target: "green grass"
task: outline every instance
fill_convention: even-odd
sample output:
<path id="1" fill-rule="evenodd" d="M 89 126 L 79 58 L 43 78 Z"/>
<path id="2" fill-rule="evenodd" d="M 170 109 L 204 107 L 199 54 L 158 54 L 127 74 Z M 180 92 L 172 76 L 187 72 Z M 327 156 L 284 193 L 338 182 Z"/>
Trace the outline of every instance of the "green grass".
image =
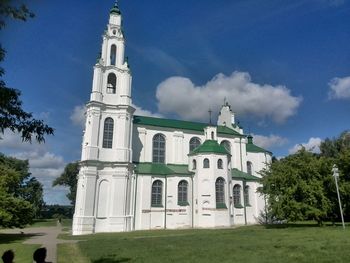
<path id="1" fill-rule="evenodd" d="M 72 225 L 72 219 L 62 219 L 61 223 L 62 227 L 69 228 L 71 229 Z"/>
<path id="2" fill-rule="evenodd" d="M 58 249 L 59 251 L 57 261 L 58 259 L 58 263 L 85 263 L 90 262 L 81 252 L 77 244 L 73 243 L 70 243 L 66 244 L 58 244 Z"/>
<path id="3" fill-rule="evenodd" d="M 36 249 L 40 247 L 40 245 L 25 245 L 21 243 L 26 239 L 30 237 L 30 235 L 14 234 L 4 234 L 0 233 L 0 256 L 7 250 L 12 249 L 15 253 L 15 262 L 32 262 L 32 257 L 33 253 Z"/>
<path id="4" fill-rule="evenodd" d="M 32 224 L 27 227 L 47 227 L 56 226 L 57 224 L 57 219 L 35 219 L 33 223 L 34 224 Z"/>
<path id="5" fill-rule="evenodd" d="M 279 224 L 278 228 L 266 228 L 262 226 L 251 226 L 232 229 L 198 230 L 139 231 L 126 233 L 106 234 L 100 234 L 76 237 L 65 236 L 69 239 L 84 239 L 75 246 L 76 259 L 82 255 L 90 260 L 84 259 L 80 262 L 91 262 L 95 263 L 104 262 L 108 263 L 125 262 L 209 262 L 296 262 L 300 263 L 319 262 L 348 262 L 350 257 L 350 230 L 343 231 L 341 227 L 335 227 L 329 226 L 319 227 L 308 224 L 289 225 L 288 227 Z M 64 259 L 69 247 L 65 244 L 59 247 L 59 257 Z"/>

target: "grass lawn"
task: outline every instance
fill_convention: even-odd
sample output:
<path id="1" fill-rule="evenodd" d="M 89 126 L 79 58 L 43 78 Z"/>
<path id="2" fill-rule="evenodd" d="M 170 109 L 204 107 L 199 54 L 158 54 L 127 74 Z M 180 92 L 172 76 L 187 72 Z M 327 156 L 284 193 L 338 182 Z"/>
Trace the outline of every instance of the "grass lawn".
<path id="1" fill-rule="evenodd" d="M 12 249 L 15 253 L 15 262 L 31 262 L 33 261 L 32 257 L 33 253 L 36 249 L 40 247 L 40 245 L 27 245 L 21 244 L 24 240 L 30 237 L 30 235 L 12 234 L 6 234 L 0 233 L 0 258 L 6 250 Z"/>
<path id="2" fill-rule="evenodd" d="M 299 262 L 349 262 L 350 254 L 350 229 L 343 231 L 341 227 L 334 227 L 330 226 L 320 227 L 299 224 L 297 225 L 283 226 L 279 225 L 278 228 L 266 228 L 262 226 L 251 226 L 232 229 L 200 230 L 177 230 L 139 231 L 126 233 L 104 234 L 99 234 L 84 236 L 66 236 L 66 238 L 83 240 L 76 244 L 60 244 L 58 252 L 59 262 L 91 262 L 95 263 L 138 262 L 246 262 Z"/>
<path id="3" fill-rule="evenodd" d="M 34 224 L 32 224 L 27 227 L 47 227 L 56 226 L 57 224 L 57 219 L 35 219 L 33 223 Z"/>

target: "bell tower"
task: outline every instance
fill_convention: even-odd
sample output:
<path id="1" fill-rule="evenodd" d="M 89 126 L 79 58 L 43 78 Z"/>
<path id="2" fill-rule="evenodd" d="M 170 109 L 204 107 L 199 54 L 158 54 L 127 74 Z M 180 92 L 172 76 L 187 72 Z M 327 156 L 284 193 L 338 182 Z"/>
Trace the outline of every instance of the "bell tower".
<path id="1" fill-rule="evenodd" d="M 76 235 L 97 232 L 113 232 L 130 230 L 132 218 L 132 207 L 131 195 L 133 180 L 131 140 L 132 136 L 132 118 L 135 110 L 132 106 L 131 95 L 131 86 L 132 78 L 128 63 L 125 58 L 125 40 L 122 28 L 122 17 L 117 1 L 110 11 L 107 27 L 102 37 L 102 46 L 100 54 L 94 66 L 92 89 L 90 100 L 86 105 L 86 121 L 82 147 L 82 152 L 78 179 L 76 203 L 73 225 L 73 234 Z"/>

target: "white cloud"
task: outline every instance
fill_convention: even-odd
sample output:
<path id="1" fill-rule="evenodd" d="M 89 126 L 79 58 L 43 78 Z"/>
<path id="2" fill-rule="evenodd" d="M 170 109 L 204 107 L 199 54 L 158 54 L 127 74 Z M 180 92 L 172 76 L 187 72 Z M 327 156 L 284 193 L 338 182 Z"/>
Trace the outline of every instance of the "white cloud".
<path id="1" fill-rule="evenodd" d="M 293 154 L 295 153 L 303 147 L 305 147 L 306 150 L 315 153 L 320 153 L 320 148 L 319 148 L 322 141 L 321 138 L 316 137 L 311 137 L 307 143 L 303 143 L 294 145 L 290 150 L 289 148 L 289 154 Z"/>
<path id="2" fill-rule="evenodd" d="M 281 137 L 277 135 L 272 134 L 268 136 L 258 135 L 253 134 L 254 141 L 254 145 L 255 144 L 263 148 L 268 149 L 275 147 L 279 147 L 285 145 L 287 142 L 288 144 L 288 139 L 286 138 Z"/>
<path id="3" fill-rule="evenodd" d="M 55 154 L 47 150 L 48 146 L 47 144 L 39 144 L 33 141 L 33 144 L 22 142 L 20 135 L 6 130 L 0 141 L 0 150 L 10 156 L 20 159 L 29 161 L 30 173 L 35 177 L 43 184 L 44 192 L 44 201 L 50 204 L 58 203 L 63 204 L 68 204 L 69 202 L 65 196 L 67 192 L 67 189 L 63 187 L 52 187 L 52 182 L 63 172 L 65 165 L 63 157 Z"/>
<path id="4" fill-rule="evenodd" d="M 193 120 L 207 120 L 209 107 L 215 112 L 219 112 L 219 105 L 226 99 L 231 104 L 234 111 L 241 115 L 251 115 L 258 118 L 263 119 L 269 118 L 278 123 L 282 123 L 287 119 L 295 114 L 302 100 L 302 97 L 295 97 L 290 94 L 290 90 L 285 87 L 280 85 L 274 86 L 267 84 L 261 85 L 252 82 L 249 73 L 235 71 L 229 77 L 221 73 L 217 75 L 203 86 L 195 86 L 190 79 L 182 77 L 170 77 L 158 85 L 156 95 L 158 102 L 158 108 L 160 113 L 175 113 L 184 119 Z"/>
<path id="5" fill-rule="evenodd" d="M 84 127 L 86 118 L 86 109 L 85 105 L 77 105 L 79 106 L 75 106 L 71 115 L 70 118 L 73 124 L 77 126 Z"/>
<path id="6" fill-rule="evenodd" d="M 45 144 L 40 144 L 33 140 L 32 143 L 27 142 L 23 142 L 21 137 L 19 133 L 16 133 L 9 130 L 5 130 L 4 134 L 0 134 L 1 139 L 0 140 L 0 147 L 1 151 L 5 152 L 6 151 L 32 151 L 33 149 L 37 151 L 42 150 L 46 147 Z"/>
<path id="7" fill-rule="evenodd" d="M 31 168 L 52 169 L 56 169 L 61 167 L 64 166 L 64 161 L 62 157 L 63 156 L 58 156 L 54 154 L 49 152 L 33 151 L 29 151 L 27 152 L 23 152 L 14 154 L 13 156 L 19 159 L 24 159 L 24 160 L 28 159 Z"/>
<path id="8" fill-rule="evenodd" d="M 350 99 L 350 76 L 342 78 L 333 78 L 328 84 L 330 88 L 329 94 L 328 94 L 330 99 Z"/>
<path id="9" fill-rule="evenodd" d="M 143 109 L 140 107 L 136 105 L 134 105 L 132 106 L 136 109 L 134 115 L 146 116 L 151 117 L 162 117 L 162 115 L 158 113 L 152 113 L 151 111 Z"/>

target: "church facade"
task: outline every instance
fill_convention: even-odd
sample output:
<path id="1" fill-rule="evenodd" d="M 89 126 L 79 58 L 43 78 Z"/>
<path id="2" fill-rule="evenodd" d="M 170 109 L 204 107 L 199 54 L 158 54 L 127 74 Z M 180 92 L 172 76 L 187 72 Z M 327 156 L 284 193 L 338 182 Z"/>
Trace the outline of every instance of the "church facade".
<path id="1" fill-rule="evenodd" d="M 256 223 L 260 213 L 264 208 L 265 200 L 257 191 L 259 185 L 259 173 L 271 160 L 271 153 L 255 145 L 251 136 L 245 135 L 242 128 L 235 121 L 235 117 L 228 103 L 224 103 L 219 114 L 217 124 L 210 124 L 134 115 L 131 96 L 132 78 L 130 70 L 124 55 L 125 41 L 121 26 L 122 18 L 119 8 L 116 4 L 111 10 L 107 29 L 104 34 L 101 55 L 94 67 L 92 90 L 90 100 L 87 104 L 86 122 L 82 146 L 82 152 L 78 179 L 75 211 L 73 221 L 73 235 L 78 235 L 102 232 L 116 232 L 138 230 L 159 229 L 230 227 L 235 225 Z"/>

